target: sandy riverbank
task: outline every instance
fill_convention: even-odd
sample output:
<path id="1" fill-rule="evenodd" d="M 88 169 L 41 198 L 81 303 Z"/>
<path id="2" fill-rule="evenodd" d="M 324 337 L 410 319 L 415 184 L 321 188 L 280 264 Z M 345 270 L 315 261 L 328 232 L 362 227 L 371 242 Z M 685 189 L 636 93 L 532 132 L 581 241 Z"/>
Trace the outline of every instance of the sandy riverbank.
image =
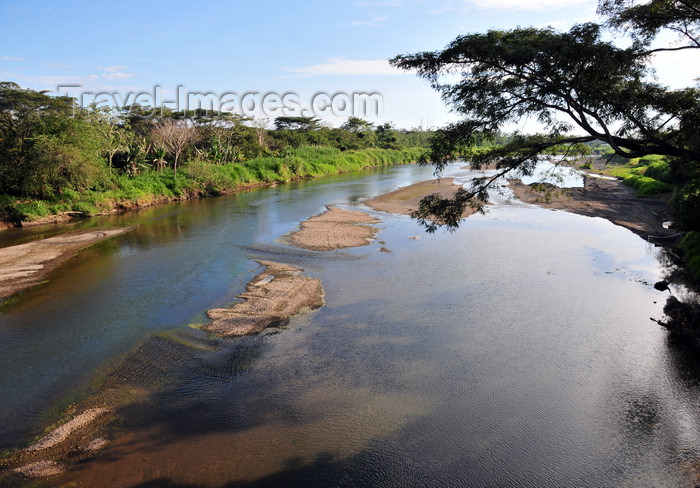
<path id="1" fill-rule="evenodd" d="M 45 280 L 48 274 L 79 251 L 97 242 L 131 231 L 132 227 L 120 229 L 79 232 L 74 232 L 15 246 L 0 248 L 0 300 L 8 297 L 20 291 L 38 284 Z"/>
<path id="2" fill-rule="evenodd" d="M 638 197 L 635 190 L 623 184 L 619 181 L 588 176 L 584 176 L 584 187 L 561 189 L 551 186 L 524 185 L 520 180 L 510 180 L 510 187 L 518 198 L 524 202 L 536 204 L 546 208 L 559 209 L 586 216 L 603 218 L 632 231 L 651 242 L 668 243 L 668 237 L 677 234 L 674 230 L 665 228 L 663 223 L 674 219 L 668 200 L 668 196 L 659 198 L 649 197 Z"/>
<path id="3" fill-rule="evenodd" d="M 443 178 L 424 181 L 405 187 L 400 188 L 391 192 L 384 194 L 363 202 L 370 207 L 378 211 L 408 215 L 413 211 L 418 209 L 421 199 L 432 194 L 438 194 L 444 198 L 452 198 L 461 185 L 455 184 L 453 178 Z M 468 208 L 463 215 L 465 217 L 474 212 Z"/>

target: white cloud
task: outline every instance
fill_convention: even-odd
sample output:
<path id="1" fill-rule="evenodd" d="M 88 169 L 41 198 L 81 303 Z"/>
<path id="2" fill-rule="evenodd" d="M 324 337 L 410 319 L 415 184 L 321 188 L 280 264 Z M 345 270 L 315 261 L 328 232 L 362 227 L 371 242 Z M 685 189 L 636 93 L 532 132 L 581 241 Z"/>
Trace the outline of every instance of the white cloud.
<path id="1" fill-rule="evenodd" d="M 60 69 L 70 69 L 75 68 L 75 66 L 58 63 L 48 62 L 50 63 L 44 63 L 44 66 L 51 68 Z"/>
<path id="2" fill-rule="evenodd" d="M 98 66 L 99 70 L 103 71 L 102 77 L 108 80 L 118 80 L 131 78 L 136 73 L 130 73 L 123 71 L 129 69 L 129 66 L 119 65 L 115 65 L 111 66 Z"/>
<path id="3" fill-rule="evenodd" d="M 135 75 L 133 74 L 135 73 L 125 73 L 118 72 L 114 73 L 104 73 L 103 72 L 102 77 L 109 80 L 113 80 L 126 79 L 130 78 Z"/>
<path id="4" fill-rule="evenodd" d="M 382 27 L 384 22 L 389 18 L 386 16 L 380 16 L 364 21 L 354 21 L 349 24 L 351 26 L 357 26 L 378 27 Z"/>
<path id="5" fill-rule="evenodd" d="M 128 66 L 120 65 L 114 65 L 112 66 L 98 66 L 98 69 L 105 72 L 110 73 L 120 72 L 129 68 Z"/>
<path id="6" fill-rule="evenodd" d="M 445 5 L 443 6 L 438 8 L 430 9 L 427 11 L 431 14 L 435 14 L 439 15 L 451 12 L 455 12 L 457 10 L 454 6 L 450 5 Z"/>
<path id="7" fill-rule="evenodd" d="M 1 55 L 0 59 L 4 60 L 17 61 L 22 61 L 26 58 L 20 57 L 2 56 Z"/>
<path id="8" fill-rule="evenodd" d="M 403 72 L 391 66 L 387 60 L 351 60 L 336 58 L 332 58 L 326 63 L 291 69 L 292 72 L 307 76 L 334 75 L 393 75 L 404 74 Z"/>

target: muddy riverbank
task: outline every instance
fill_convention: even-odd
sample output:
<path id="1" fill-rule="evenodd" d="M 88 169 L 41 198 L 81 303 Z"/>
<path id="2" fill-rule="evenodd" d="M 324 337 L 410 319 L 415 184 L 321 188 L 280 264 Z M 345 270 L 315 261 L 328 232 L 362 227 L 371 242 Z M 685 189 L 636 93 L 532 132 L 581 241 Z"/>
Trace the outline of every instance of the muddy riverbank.
<path id="1" fill-rule="evenodd" d="M 509 185 L 516 197 L 522 201 L 539 205 L 545 208 L 558 209 L 586 216 L 603 218 L 628 229 L 650 242 L 666 245 L 673 242 L 668 239 L 672 236 L 677 236 L 677 232 L 668 228 L 665 223 L 673 220 L 673 213 L 668 201 L 668 197 L 639 197 L 633 189 L 616 180 L 585 175 L 583 187 L 562 189 L 546 184 L 535 184 L 527 185 L 518 180 L 511 180 Z"/>

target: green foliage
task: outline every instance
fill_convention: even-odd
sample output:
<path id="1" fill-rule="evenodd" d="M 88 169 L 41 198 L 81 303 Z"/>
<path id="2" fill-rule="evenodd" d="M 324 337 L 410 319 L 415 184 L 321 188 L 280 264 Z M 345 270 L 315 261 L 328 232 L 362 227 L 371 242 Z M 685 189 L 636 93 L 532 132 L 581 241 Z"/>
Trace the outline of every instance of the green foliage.
<path id="1" fill-rule="evenodd" d="M 653 162 L 647 165 L 644 171 L 644 176 L 670 184 L 673 183 L 670 166 L 667 162 L 663 161 L 659 161 L 657 162 Z"/>
<path id="2" fill-rule="evenodd" d="M 12 219 L 19 221 L 24 221 L 35 220 L 50 214 L 49 209 L 46 203 L 40 200 L 31 200 L 33 201 L 19 202 L 7 208 Z"/>
<path id="3" fill-rule="evenodd" d="M 679 226 L 684 229 L 689 229 L 697 232 L 700 228 L 700 180 L 695 179 L 685 183 L 679 188 L 674 196 L 673 202 L 676 209 L 676 216 Z"/>
<path id="4" fill-rule="evenodd" d="M 653 81 L 651 55 L 667 50 L 700 49 L 700 43 L 694 36 L 700 24 L 700 17 L 692 2 L 657 0 L 634 6 L 629 0 L 601 0 L 600 11 L 609 16 L 608 28 L 628 31 L 635 40 L 629 47 L 620 47 L 604 30 L 605 26 L 593 23 L 576 25 L 564 33 L 551 28 L 521 28 L 474 33 L 457 37 L 442 50 L 397 56 L 390 61 L 397 68 L 418 72 L 464 120 L 436 131 L 430 143 L 430 159 L 439 172 L 448 161 L 469 153 L 474 166 L 494 165 L 502 176 L 511 171 L 528 175 L 541 155 L 560 145 L 568 147 L 606 143 L 612 155 L 622 158 L 642 158 L 652 155 L 668 156 L 675 183 L 688 181 L 682 167 L 700 163 L 700 90 L 696 87 L 670 89 Z M 507 125 L 527 118 L 536 120 L 546 128 L 543 135 L 516 135 L 503 144 L 483 147 L 480 141 L 492 139 Z M 672 47 L 651 49 L 649 44 L 661 30 L 681 33 L 681 44 Z M 469 197 L 479 200 L 489 197 L 486 189 L 495 179 L 476 180 Z M 448 202 L 433 202 L 438 222 L 449 209 Z M 659 191 L 662 185 L 632 178 L 645 191 Z M 653 167 L 652 174 L 668 179 L 661 167 Z M 464 197 L 452 200 L 456 207 L 464 205 Z"/>
<path id="5" fill-rule="evenodd" d="M 293 130 L 310 131 L 319 128 L 320 120 L 314 117 L 296 116 L 283 116 L 275 119 L 274 125 L 277 130 Z"/>
<path id="6" fill-rule="evenodd" d="M 49 200 L 33 199 L 21 199 L 7 195 L 0 195 L 0 210 L 5 210 L 14 221 L 26 221 L 64 212 L 74 212 L 89 216 L 111 211 L 118 206 L 128 207 L 147 205 L 161 201 L 199 196 L 227 194 L 252 186 L 291 181 L 359 170 L 370 167 L 415 162 L 424 150 L 420 148 L 393 150 L 374 148 L 355 151 L 344 151 L 331 147 L 304 146 L 293 151 L 285 157 L 265 157 L 252 159 L 241 163 L 218 164 L 202 160 L 196 160 L 185 163 L 181 172 L 176 177 L 173 172 L 152 170 L 135 175 L 118 175 L 112 179 L 110 188 L 97 191 L 77 191 L 72 188 L 64 188 Z"/>
<path id="7" fill-rule="evenodd" d="M 396 131 L 389 123 L 374 129 L 371 123 L 352 117 L 343 129 L 324 127 L 315 119 L 304 117 L 277 119 L 278 130 L 268 131 L 265 121 L 251 121 L 232 114 L 211 115 L 202 110 L 160 113 L 151 107 L 133 107 L 121 113 L 107 108 L 73 108 L 71 99 L 23 89 L 14 83 L 1 82 L 0 89 L 0 210 L 16 221 L 32 220 L 56 213 L 69 212 L 92 215 L 113 210 L 117 206 L 145 205 L 162 200 L 228 193 L 253 185 L 285 182 L 388 164 L 416 161 L 423 150 L 408 147 L 409 142 L 426 140 L 429 133 L 421 131 Z M 169 165 L 183 167 L 184 174 L 163 170 Z"/>
<path id="8" fill-rule="evenodd" d="M 673 191 L 673 180 L 671 176 L 671 169 L 665 157 L 657 155 L 651 155 L 640 158 L 636 158 L 628 159 L 624 165 L 613 166 L 608 168 L 603 171 L 606 175 L 615 177 L 622 180 L 624 184 L 635 188 L 640 196 L 652 196 Z"/>
<path id="9" fill-rule="evenodd" d="M 672 191 L 673 187 L 667 183 L 639 174 L 629 174 L 623 181 L 623 183 L 636 189 L 639 196 L 651 196 Z"/>
<path id="10" fill-rule="evenodd" d="M 700 232 L 693 231 L 687 233 L 684 237 L 679 247 L 679 248 L 683 253 L 684 257 L 685 269 L 692 277 L 696 282 L 700 282 Z"/>
<path id="11" fill-rule="evenodd" d="M 6 193 L 27 197 L 49 198 L 59 192 L 62 187 L 68 186 L 79 191 L 98 186 L 109 180 L 110 176 L 102 155 L 103 139 L 101 134 L 83 111 L 77 111 L 75 117 L 68 111 L 70 99 L 50 97 L 42 93 L 22 89 L 12 83 L 0 83 L 0 193 Z"/>
<path id="12" fill-rule="evenodd" d="M 26 161 L 25 172 L 19 184 L 21 193 L 28 196 L 51 197 L 65 187 L 80 191 L 99 187 L 110 181 L 110 174 L 101 153 L 101 139 L 95 128 L 86 121 L 77 118 L 63 120 L 60 128 L 55 128 L 53 133 L 37 135 L 29 151 L 30 159 Z"/>

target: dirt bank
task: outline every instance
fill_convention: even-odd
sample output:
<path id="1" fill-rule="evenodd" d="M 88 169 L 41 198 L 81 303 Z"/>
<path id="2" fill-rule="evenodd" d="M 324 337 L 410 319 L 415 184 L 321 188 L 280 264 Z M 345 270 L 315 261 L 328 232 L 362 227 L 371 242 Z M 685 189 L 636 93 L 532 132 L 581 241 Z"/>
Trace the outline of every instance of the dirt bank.
<path id="1" fill-rule="evenodd" d="M 302 270 L 288 265 L 264 261 L 257 261 L 267 268 L 248 284 L 246 292 L 238 296 L 246 300 L 227 308 L 211 309 L 206 313 L 213 322 L 203 327 L 204 330 L 223 336 L 239 336 L 258 333 L 271 326 L 282 326 L 287 324 L 290 317 L 307 308 L 320 308 L 323 304 L 323 289 L 320 280 L 307 277 L 301 275 Z"/>
<path id="2" fill-rule="evenodd" d="M 461 185 L 454 184 L 453 178 L 441 178 L 443 179 L 430 180 L 417 183 L 376 197 L 363 203 L 378 211 L 408 215 L 413 211 L 419 208 L 420 200 L 426 196 L 437 193 L 444 198 L 452 198 Z M 474 212 L 468 207 L 463 215 L 465 217 Z"/>
<path id="3" fill-rule="evenodd" d="M 678 233 L 672 230 L 664 228 L 663 223 L 672 219 L 672 212 L 668 202 L 668 197 L 638 197 L 635 190 L 623 184 L 619 181 L 588 176 L 584 176 L 584 186 L 580 188 L 559 189 L 550 185 L 526 185 L 518 180 L 510 180 L 510 186 L 518 198 L 527 203 L 537 204 L 543 207 L 563 210 L 592 217 L 600 217 L 629 229 L 647 240 L 664 245 L 670 243 L 668 238 Z"/>
<path id="4" fill-rule="evenodd" d="M 0 248 L 0 300 L 8 297 L 20 291 L 38 284 L 44 280 L 49 273 L 82 249 L 102 240 L 131 231 L 134 228 L 124 228 L 122 229 L 74 232 L 15 246 Z"/>
<path id="5" fill-rule="evenodd" d="M 305 249 L 323 251 L 368 245 L 379 229 L 368 224 L 375 223 L 379 221 L 364 212 L 349 210 L 328 206 L 325 212 L 301 222 L 299 231 L 292 232 L 285 240 L 292 245 Z"/>

